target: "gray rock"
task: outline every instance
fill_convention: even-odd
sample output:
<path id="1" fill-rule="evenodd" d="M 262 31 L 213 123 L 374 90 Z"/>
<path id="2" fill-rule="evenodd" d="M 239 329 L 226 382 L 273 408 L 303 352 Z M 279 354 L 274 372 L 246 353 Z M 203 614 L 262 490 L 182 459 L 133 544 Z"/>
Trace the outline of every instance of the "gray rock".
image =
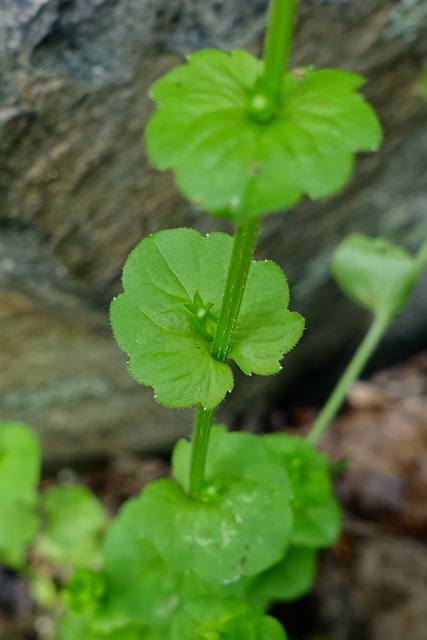
<path id="1" fill-rule="evenodd" d="M 109 455 L 117 447 L 140 449 L 168 447 L 178 434 L 188 432 L 191 418 L 188 412 L 171 412 L 154 404 L 151 391 L 137 386 L 126 373 L 125 359 L 114 343 L 108 324 L 107 303 L 120 289 L 120 270 L 128 252 L 145 234 L 172 226 L 192 225 L 202 231 L 229 228 L 226 223 L 201 215 L 180 197 L 169 174 L 156 173 L 147 162 L 139 139 L 153 106 L 147 95 L 152 82 L 192 50 L 203 47 L 247 47 L 258 54 L 266 22 L 266 0 L 208 0 L 0 0 L 0 361 L 0 416 L 30 421 L 41 433 L 48 462 Z M 418 96 L 417 83 L 427 56 L 427 0 L 307 0 L 300 5 L 293 63 L 346 68 L 367 77 L 366 93 L 381 115 L 386 138 L 380 154 L 359 158 L 355 175 L 343 192 L 324 203 L 305 202 L 293 211 L 264 219 L 257 256 L 274 258 L 284 267 L 292 285 L 292 307 L 307 316 L 307 330 L 301 345 L 285 358 L 283 375 L 261 380 L 238 378 L 238 390 L 228 405 L 228 415 L 252 409 L 255 391 L 282 393 L 296 377 L 351 351 L 367 319 L 342 298 L 328 276 L 328 259 L 335 244 L 350 230 L 386 235 L 415 250 L 427 232 L 427 153 L 426 108 Z M 425 338 L 426 294 L 421 286 L 408 312 L 403 315 L 388 338 L 387 349 L 397 352 Z"/>

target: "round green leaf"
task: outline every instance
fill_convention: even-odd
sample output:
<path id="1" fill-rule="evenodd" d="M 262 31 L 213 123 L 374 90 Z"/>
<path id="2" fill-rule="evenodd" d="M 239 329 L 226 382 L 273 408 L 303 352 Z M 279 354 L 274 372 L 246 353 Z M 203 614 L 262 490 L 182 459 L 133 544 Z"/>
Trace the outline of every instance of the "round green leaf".
<path id="1" fill-rule="evenodd" d="M 332 545 L 336 540 L 340 532 L 341 514 L 339 505 L 333 494 L 327 458 L 304 439 L 277 433 L 264 436 L 265 442 L 270 450 L 276 454 L 282 462 L 289 476 L 293 495 L 291 503 L 294 520 L 294 524 L 291 535 L 291 541 L 292 545 L 311 547 L 315 548 Z"/>
<path id="2" fill-rule="evenodd" d="M 35 510 L 35 497 L 33 503 L 17 500 L 10 502 L 0 504 L 0 561 L 12 569 L 18 569 L 22 568 L 26 560 L 26 552 L 28 547 L 36 533 L 39 526 L 40 519 Z"/>
<path id="3" fill-rule="evenodd" d="M 172 640 L 286 640 L 286 634 L 278 621 L 272 617 L 264 615 L 259 611 L 251 608 L 236 598 L 213 599 L 200 598 L 189 602 L 179 611 L 173 623 Z"/>
<path id="4" fill-rule="evenodd" d="M 157 481 L 147 487 L 142 497 L 144 526 L 148 536 L 155 544 L 162 556 L 178 571 L 184 571 L 189 567 L 205 579 L 220 582 L 260 572 L 281 559 L 287 547 L 292 525 L 289 481 L 282 465 L 268 452 L 259 438 L 245 433 L 227 433 L 223 427 L 216 427 L 212 431 L 206 467 L 206 483 L 198 499 L 191 498 L 181 487 L 168 480 Z M 177 445 L 173 460 L 174 475 L 185 489 L 188 485 L 190 444 L 182 439 Z"/>
<path id="5" fill-rule="evenodd" d="M 419 274 L 419 267 L 416 260 L 403 249 L 381 238 L 372 238 L 359 234 L 350 234 L 340 244 L 336 250 L 332 263 L 332 273 L 338 284 L 348 297 L 370 311 L 376 316 L 389 322 L 405 305 Z"/>
<path id="6" fill-rule="evenodd" d="M 212 358 L 210 352 L 212 340 L 221 304 L 232 247 L 232 239 L 226 234 L 214 233 L 204 238 L 192 229 L 175 229 L 157 233 L 143 240 L 131 253 L 124 268 L 123 279 L 124 293 L 113 301 L 111 307 L 111 320 L 116 338 L 121 348 L 130 356 L 129 371 L 140 382 L 154 387 L 157 401 L 171 407 L 188 407 L 199 403 L 209 409 L 215 407 L 233 387 L 233 375 L 229 366 Z M 277 265 L 268 261 L 252 263 L 242 304 L 242 308 L 230 355 L 245 373 L 271 374 L 280 370 L 279 361 L 301 336 L 304 322 L 300 316 L 287 310 L 289 295 L 286 279 Z"/>
<path id="7" fill-rule="evenodd" d="M 51 487 L 41 497 L 41 505 L 44 517 L 44 526 L 38 537 L 35 546 L 36 552 L 45 559 L 66 567 L 76 567 L 82 565 L 95 566 L 99 563 L 101 534 L 107 522 L 107 515 L 104 509 L 94 495 L 87 488 L 80 486 L 64 486 Z"/>
<path id="8" fill-rule="evenodd" d="M 238 220 L 294 206 L 305 194 L 315 199 L 327 197 L 340 189 L 348 178 L 352 168 L 354 152 L 377 149 L 381 139 L 380 127 L 372 109 L 356 91 L 364 83 L 360 77 L 342 71 L 324 70 L 300 70 L 284 75 L 281 107 L 271 120 L 261 123 L 251 116 L 251 96 L 258 77 L 262 72 L 262 63 L 246 52 L 237 50 L 229 55 L 221 51 L 207 50 L 192 54 L 185 65 L 177 67 L 157 82 L 151 94 L 160 107 L 147 126 L 146 143 L 150 159 L 158 169 L 173 169 L 179 188 L 194 204 L 216 215 Z"/>
<path id="9" fill-rule="evenodd" d="M 17 499 L 25 499 L 33 496 L 40 477 L 40 450 L 38 439 L 29 427 L 24 424 L 15 422 L 0 422 L 0 505 L 11 502 Z"/>
<path id="10" fill-rule="evenodd" d="M 174 572 L 165 562 L 151 542 L 145 538 L 143 533 L 145 526 L 141 498 L 136 498 L 127 502 L 116 519 L 111 523 L 106 536 L 104 548 L 104 571 L 109 599 L 113 607 L 131 619 L 139 621 L 159 630 L 163 630 L 164 637 L 168 637 L 171 618 L 178 607 L 182 602 L 197 596 L 206 595 L 213 597 L 219 594 L 219 587 L 202 579 L 189 570 L 190 564 L 183 573 Z"/>

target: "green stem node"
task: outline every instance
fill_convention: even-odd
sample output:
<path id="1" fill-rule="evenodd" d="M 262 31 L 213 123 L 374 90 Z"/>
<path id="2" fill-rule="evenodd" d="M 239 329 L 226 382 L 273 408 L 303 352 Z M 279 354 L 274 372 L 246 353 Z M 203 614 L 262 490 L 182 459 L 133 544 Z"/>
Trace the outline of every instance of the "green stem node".
<path id="1" fill-rule="evenodd" d="M 375 318 L 371 326 L 347 367 L 334 389 L 327 402 L 322 409 L 314 423 L 307 439 L 311 444 L 315 445 L 318 441 L 338 411 L 344 401 L 350 387 L 359 376 L 363 370 L 368 360 L 383 336 L 389 323 L 382 318 Z"/>
<path id="2" fill-rule="evenodd" d="M 269 23 L 264 50 L 264 70 L 255 87 L 249 103 L 250 112 L 255 118 L 265 122 L 272 117 L 281 104 L 283 77 L 288 64 L 297 0 L 272 0 L 271 5 Z M 260 113 L 257 118 L 257 109 Z"/>
<path id="3" fill-rule="evenodd" d="M 189 493 L 192 497 L 197 498 L 203 486 L 206 460 L 210 433 L 213 421 L 214 409 L 208 410 L 199 404 L 196 409 L 193 431 L 190 471 Z"/>
<path id="4" fill-rule="evenodd" d="M 234 238 L 233 247 L 218 322 L 211 349 L 211 356 L 219 361 L 225 361 L 231 348 L 243 296 L 250 267 L 252 260 L 257 238 L 259 225 L 259 218 L 254 218 L 237 226 Z"/>

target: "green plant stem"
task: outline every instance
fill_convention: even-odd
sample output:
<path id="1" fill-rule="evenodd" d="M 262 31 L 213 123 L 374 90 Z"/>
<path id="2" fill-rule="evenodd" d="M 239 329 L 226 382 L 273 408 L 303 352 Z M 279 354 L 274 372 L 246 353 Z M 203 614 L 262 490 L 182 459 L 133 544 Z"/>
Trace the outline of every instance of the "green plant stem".
<path id="1" fill-rule="evenodd" d="M 244 223 L 237 225 L 229 268 L 217 326 L 211 348 L 211 356 L 219 361 L 225 361 L 232 346 L 236 326 L 257 238 L 260 219 L 256 218 Z M 288 62 L 296 5 L 296 0 L 272 0 L 269 24 L 264 53 L 264 72 L 257 89 L 267 95 L 274 109 L 280 104 L 283 74 Z M 210 432 L 213 420 L 214 411 L 205 409 L 198 404 L 194 422 L 190 474 L 190 494 L 196 498 L 203 484 L 206 458 Z"/>
<path id="2" fill-rule="evenodd" d="M 352 383 L 358 378 L 371 355 L 380 341 L 388 326 L 388 322 L 382 318 L 375 318 L 371 326 L 333 391 L 314 423 L 307 439 L 311 444 L 315 445 L 330 423 L 335 416 L 342 404 Z"/>
<path id="3" fill-rule="evenodd" d="M 423 269 L 427 261 L 427 239 L 426 239 L 416 255 L 416 260 L 420 271 Z"/>
<path id="4" fill-rule="evenodd" d="M 225 361 L 231 348 L 243 296 L 250 267 L 252 260 L 257 238 L 259 225 L 259 218 L 255 218 L 236 226 L 233 248 L 217 326 L 211 348 L 211 356 L 219 361 Z"/>
<path id="5" fill-rule="evenodd" d="M 272 0 L 271 4 L 270 13 L 269 24 L 265 42 L 264 53 L 264 72 L 260 80 L 259 87 L 263 89 L 269 96 L 274 103 L 276 107 L 280 104 L 283 79 L 283 75 L 286 69 L 288 62 L 297 2 L 294 0 Z"/>
<path id="6" fill-rule="evenodd" d="M 259 217 L 237 226 L 232 251 L 218 322 L 211 349 L 212 356 L 220 361 L 225 361 L 231 346 L 249 271 L 257 239 L 259 224 Z M 213 420 L 214 410 L 206 410 L 200 403 L 196 409 L 193 431 L 189 489 L 190 495 L 197 498 L 204 481 L 205 466 L 210 432 Z"/>
<path id="7" fill-rule="evenodd" d="M 197 497 L 203 485 L 206 459 L 208 447 L 209 438 L 213 420 L 214 413 L 214 409 L 206 410 L 203 406 L 199 404 L 196 409 L 193 432 L 190 471 L 189 492 L 192 497 Z"/>

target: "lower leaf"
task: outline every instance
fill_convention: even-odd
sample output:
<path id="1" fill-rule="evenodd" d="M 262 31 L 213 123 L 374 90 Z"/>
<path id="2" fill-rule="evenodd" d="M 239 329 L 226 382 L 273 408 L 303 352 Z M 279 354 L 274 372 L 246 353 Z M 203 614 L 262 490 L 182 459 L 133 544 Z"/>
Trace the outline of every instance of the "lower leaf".
<path id="1" fill-rule="evenodd" d="M 232 598 L 216 599 L 199 598 L 186 604 L 178 613 L 172 627 L 172 640 L 286 640 L 285 631 L 277 620 L 269 616 L 264 615 L 259 611 L 251 608 L 238 599 Z"/>
<path id="2" fill-rule="evenodd" d="M 286 469 L 290 479 L 293 493 L 291 504 L 293 512 L 294 524 L 291 536 L 291 544 L 299 546 L 305 546 L 314 548 L 325 547 L 334 544 L 340 532 L 341 518 L 341 511 L 338 503 L 333 494 L 328 462 L 325 456 L 316 450 L 312 445 L 302 438 L 277 433 L 264 436 L 264 440 L 271 452 L 275 453 Z"/>
<path id="3" fill-rule="evenodd" d="M 228 595 L 237 595 L 253 606 L 265 611 L 273 602 L 293 600 L 300 597 L 311 589 L 315 576 L 317 551 L 312 548 L 291 546 L 288 550 L 283 560 L 258 575 L 251 577 L 245 577 L 234 583 L 224 586 L 224 593 Z"/>
<path id="4" fill-rule="evenodd" d="M 179 571 L 184 571 L 190 566 L 203 578 L 220 582 L 235 579 L 242 575 L 253 575 L 279 561 L 284 555 L 291 534 L 292 520 L 290 505 L 291 494 L 287 474 L 280 462 L 268 452 L 261 438 L 245 433 L 228 433 L 224 427 L 214 427 L 211 434 L 206 464 L 205 484 L 198 499 L 191 498 L 185 491 L 188 485 L 191 451 L 191 446 L 185 439 L 179 442 L 174 452 L 173 463 L 174 475 L 180 482 L 183 488 L 171 481 L 163 479 L 153 483 L 147 487 L 141 499 L 144 529 L 168 563 Z"/>
<path id="5" fill-rule="evenodd" d="M 170 622 L 177 608 L 186 600 L 202 595 L 216 597 L 220 591 L 217 585 L 204 581 L 192 571 L 191 562 L 181 574 L 175 571 L 167 564 L 150 541 L 144 536 L 145 522 L 141 496 L 127 502 L 116 519 L 111 523 L 106 537 L 104 551 L 104 575 L 109 602 L 117 611 L 133 620 L 144 623 L 168 637 L 170 630 Z"/>

